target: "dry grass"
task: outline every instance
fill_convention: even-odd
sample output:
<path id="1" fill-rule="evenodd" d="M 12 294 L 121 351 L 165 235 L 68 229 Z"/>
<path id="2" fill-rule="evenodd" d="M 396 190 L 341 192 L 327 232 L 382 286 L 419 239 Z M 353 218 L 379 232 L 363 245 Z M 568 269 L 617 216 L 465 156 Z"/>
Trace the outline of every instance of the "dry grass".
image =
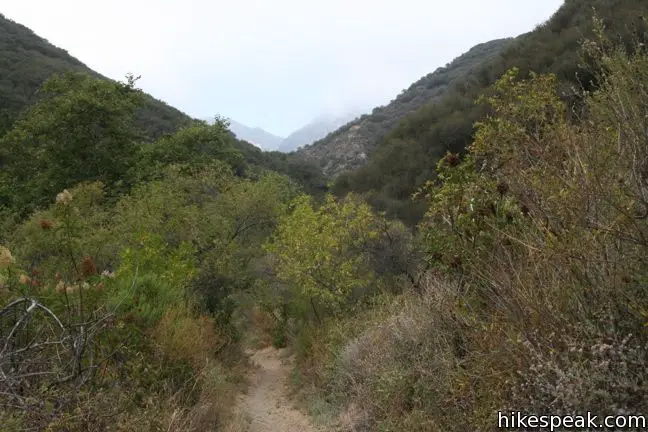
<path id="1" fill-rule="evenodd" d="M 323 329 L 307 332 L 302 370 L 305 381 L 318 387 L 321 398 L 333 401 L 339 412 L 339 426 L 346 431 L 496 431 L 498 410 L 561 414 L 590 411 L 602 415 L 645 412 L 648 408 L 648 334 L 645 329 L 648 313 L 646 254 L 648 250 L 648 153 L 647 124 L 644 107 L 648 104 L 648 55 L 630 59 L 618 53 L 604 58 L 608 83 L 599 93 L 588 96 L 590 116 L 577 127 L 555 119 L 561 104 L 553 92 L 551 78 L 514 86 L 515 98 L 501 100 L 497 113 L 501 118 L 482 127 L 474 153 L 487 168 L 460 183 L 457 171 L 445 173 L 453 180 L 434 192 L 439 202 L 433 203 L 429 233 L 441 256 L 449 250 L 459 258 L 445 261 L 448 278 L 428 273 L 421 293 L 399 296 L 400 302 L 371 317 L 369 313 L 326 324 Z M 543 117 L 548 104 L 555 108 L 549 121 Z M 447 169 L 471 169 L 467 165 Z"/>
<path id="2" fill-rule="evenodd" d="M 239 432 L 244 430 L 244 422 L 240 414 L 235 411 L 234 406 L 238 389 L 233 383 L 229 382 L 224 370 L 218 365 L 213 365 L 205 369 L 203 376 L 199 377 L 202 389 L 198 401 L 193 406 L 186 408 L 173 408 L 174 404 L 170 404 L 172 409 L 165 414 L 166 420 L 165 430 L 169 432 L 185 432 L 218 431 Z"/>
<path id="3" fill-rule="evenodd" d="M 177 308 L 167 310 L 162 318 L 153 331 L 152 334 L 161 352 L 173 362 L 187 361 L 197 373 L 201 372 L 209 359 L 226 341 L 217 332 L 213 319 L 206 316 L 194 317 L 188 316 L 184 310 Z"/>

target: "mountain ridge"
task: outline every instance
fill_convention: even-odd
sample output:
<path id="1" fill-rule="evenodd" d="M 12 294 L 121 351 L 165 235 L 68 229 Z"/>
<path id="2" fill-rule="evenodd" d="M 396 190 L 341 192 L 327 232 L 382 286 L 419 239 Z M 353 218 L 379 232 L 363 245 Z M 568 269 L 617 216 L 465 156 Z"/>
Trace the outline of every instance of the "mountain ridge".
<path id="1" fill-rule="evenodd" d="M 374 108 L 371 113 L 352 120 L 323 138 L 298 150 L 297 154 L 307 160 L 318 163 L 325 175 L 335 177 L 343 172 L 353 170 L 364 164 L 377 145 L 378 141 L 390 131 L 406 115 L 425 105 L 441 98 L 446 90 L 455 80 L 468 73 L 485 59 L 495 56 L 514 39 L 504 38 L 478 44 L 452 61 L 419 79 L 385 105 Z"/>
<path id="2" fill-rule="evenodd" d="M 61 48 L 56 47 L 27 27 L 0 14 L 0 137 L 8 132 L 16 120 L 20 118 L 24 111 L 38 101 L 40 88 L 43 83 L 54 75 L 70 72 L 80 72 L 98 79 L 114 81 L 96 72 Z M 231 132 L 232 145 L 242 153 L 247 164 L 279 172 L 294 179 L 311 193 L 321 193 L 324 181 L 316 168 L 292 156 L 279 154 L 278 152 L 263 152 L 255 146 L 243 140 L 238 140 Z M 142 142 L 150 142 L 183 128 L 201 122 L 149 94 L 144 93 L 144 105 L 137 109 L 135 123 Z"/>
<path id="3" fill-rule="evenodd" d="M 421 201 L 412 199 L 413 194 L 428 182 L 436 178 L 436 164 L 447 152 L 463 153 L 473 139 L 474 125 L 488 114 L 488 107 L 474 102 L 508 71 L 515 67 L 519 69 L 521 78 L 528 77 L 531 72 L 555 74 L 560 84 L 560 92 L 568 103 L 575 109 L 580 101 L 576 89 L 593 90 L 596 86 L 596 70 L 582 54 L 581 45 L 584 38 L 597 39 L 593 28 L 595 16 L 600 20 L 610 41 L 621 45 L 631 52 L 636 41 L 648 45 L 647 26 L 643 17 L 648 15 L 648 4 L 625 0 L 610 1 L 606 0 L 567 0 L 550 18 L 530 31 L 510 40 L 503 49 L 473 64 L 472 68 L 447 85 L 438 97 L 393 122 L 385 136 L 374 132 L 373 140 L 367 141 L 368 134 L 348 138 L 349 129 L 359 127 L 358 123 L 348 125 L 321 142 L 317 143 L 301 152 L 300 156 L 319 165 L 323 172 L 335 178 L 332 188 L 336 195 L 342 196 L 349 192 L 364 194 L 375 208 L 414 226 L 423 216 L 427 208 Z M 368 147 L 366 158 L 362 160 L 357 156 Z"/>
<path id="4" fill-rule="evenodd" d="M 27 27 L 0 14 L 0 52 L 4 55 L 0 56 L 0 99 L 2 103 L 0 109 L 0 134 L 6 131 L 23 109 L 36 101 L 38 97 L 37 91 L 41 84 L 54 74 L 68 72 L 82 72 L 101 79 L 109 79 L 92 69 L 84 63 L 71 55 L 65 50 L 52 44 Z M 190 125 L 194 119 L 177 109 L 146 93 L 144 105 L 138 110 L 137 124 L 146 139 L 153 139 L 176 130 L 180 127 Z"/>

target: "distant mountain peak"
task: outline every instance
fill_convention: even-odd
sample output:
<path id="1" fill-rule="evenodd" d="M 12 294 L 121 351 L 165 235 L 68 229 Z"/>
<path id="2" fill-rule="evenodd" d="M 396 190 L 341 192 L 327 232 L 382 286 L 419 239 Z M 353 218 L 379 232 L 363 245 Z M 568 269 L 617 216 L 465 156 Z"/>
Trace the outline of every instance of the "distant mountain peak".
<path id="1" fill-rule="evenodd" d="M 298 129 L 285 138 L 273 134 L 260 127 L 253 127 L 245 125 L 234 120 L 229 119 L 230 124 L 229 129 L 238 139 L 246 141 L 265 151 L 280 151 L 286 153 L 292 152 L 303 146 L 312 144 L 314 142 L 324 138 L 330 133 L 345 125 L 356 118 L 360 115 L 359 111 L 343 114 L 321 114 L 313 118 L 309 123 Z M 205 119 L 209 124 L 213 123 L 213 119 Z"/>
<path id="2" fill-rule="evenodd" d="M 248 142 L 265 151 L 277 151 L 282 142 L 283 138 L 275 135 L 259 127 L 250 127 L 236 121 L 229 119 L 230 126 L 229 127 L 230 131 L 239 139 Z M 214 120 L 206 120 L 211 124 Z"/>
<path id="3" fill-rule="evenodd" d="M 356 118 L 360 116 L 360 112 L 351 112 L 343 115 L 327 114 L 323 114 L 319 115 L 306 125 L 292 133 L 284 139 L 279 148 L 279 151 L 286 152 L 292 152 L 299 148 L 313 143 L 324 138 L 329 134 L 352 121 Z"/>

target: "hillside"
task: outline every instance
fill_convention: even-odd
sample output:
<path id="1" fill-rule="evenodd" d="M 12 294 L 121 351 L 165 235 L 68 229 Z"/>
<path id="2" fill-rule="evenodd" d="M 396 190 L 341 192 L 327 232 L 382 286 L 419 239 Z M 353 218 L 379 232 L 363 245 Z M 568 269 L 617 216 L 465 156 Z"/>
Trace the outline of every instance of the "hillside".
<path id="1" fill-rule="evenodd" d="M 510 43 L 510 39 L 501 39 L 477 45 L 444 67 L 439 68 L 416 82 L 385 106 L 375 108 L 371 114 L 364 115 L 350 122 L 324 138 L 299 150 L 298 154 L 308 160 L 316 161 L 327 176 L 335 176 L 343 172 L 357 168 L 366 162 L 366 156 L 374 151 L 379 140 L 395 127 L 404 116 L 427 104 L 439 101 L 456 81 L 472 73 L 476 67 L 496 55 Z"/>
<path id="2" fill-rule="evenodd" d="M 65 50 L 55 47 L 26 27 L 11 20 L 0 14 L 0 135 L 7 129 L 13 120 L 24 108 L 37 100 L 37 90 L 44 81 L 54 74 L 71 71 L 87 73 L 95 77 L 103 77 L 69 54 Z M 191 118 L 163 102 L 148 96 L 144 106 L 140 108 L 138 118 L 139 127 L 146 138 L 152 139 L 175 130 L 179 127 L 187 125 L 191 122 Z"/>
<path id="3" fill-rule="evenodd" d="M 628 0 L 569 0 L 547 23 L 509 43 L 480 67 L 465 70 L 430 103 L 409 115 L 378 141 L 362 168 L 336 176 L 335 194 L 327 194 L 319 172 L 292 153 L 268 152 L 235 137 L 221 117 L 208 122 L 194 121 L 141 92 L 132 76 L 122 83 L 102 78 L 21 26 L 5 22 L 0 58 L 12 56 L 13 63 L 4 63 L 2 99 L 7 130 L 0 131 L 0 426 L 2 432 L 50 431 L 285 432 L 447 432 L 519 430 L 647 430 L 648 420 L 648 143 L 648 49 L 643 15 L 648 5 Z M 40 77 L 53 69 L 75 73 L 56 74 L 39 87 L 25 77 Z M 593 33 L 597 37 L 579 48 L 578 40 Z M 600 19 L 590 19 L 590 5 L 597 6 Z"/>
<path id="4" fill-rule="evenodd" d="M 318 117 L 306 125 L 292 133 L 284 139 L 279 148 L 280 152 L 292 152 L 303 146 L 309 145 L 325 137 L 339 128 L 355 119 L 359 114 L 350 114 L 341 116 L 330 116 L 324 115 Z"/>
<path id="5" fill-rule="evenodd" d="M 504 49 L 487 59 L 470 73 L 459 77 L 445 89 L 437 100 L 408 115 L 382 139 L 371 143 L 376 150 L 371 154 L 367 163 L 355 172 L 339 176 L 334 187 L 339 195 L 349 191 L 368 192 L 373 205 L 413 224 L 419 220 L 425 207 L 410 200 L 411 195 L 427 181 L 433 178 L 436 163 L 447 151 L 462 152 L 472 139 L 473 124 L 486 113 L 485 108 L 474 103 L 479 94 L 483 92 L 510 68 L 519 67 L 523 76 L 527 76 L 530 70 L 540 73 L 555 73 L 562 84 L 563 97 L 573 99 L 573 88 L 591 87 L 593 71 L 580 67 L 579 43 L 583 38 L 592 36 L 592 12 L 594 8 L 602 19 L 612 40 L 628 46 L 633 39 L 644 39 L 645 23 L 641 17 L 648 14 L 648 3 L 629 0 L 599 1 L 567 0 L 548 22 L 504 45 Z M 351 124 L 332 136 L 332 140 L 314 145 L 305 152 L 305 156 L 320 161 L 326 173 L 337 173 L 358 165 L 353 156 L 367 145 L 366 135 L 357 135 L 361 124 Z M 326 153 L 338 155 L 337 160 L 331 160 Z"/>
<path id="6" fill-rule="evenodd" d="M 12 124 L 26 108 L 38 101 L 38 89 L 51 75 L 67 72 L 81 72 L 96 78 L 107 79 L 91 69 L 66 51 L 51 44 L 28 28 L 7 18 L 0 14 L 0 137 L 9 129 Z M 150 141 L 192 124 L 196 121 L 180 111 L 144 93 L 144 103 L 138 108 L 135 123 L 141 141 Z M 292 157 L 287 158 L 278 154 L 259 155 L 247 142 L 236 140 L 232 135 L 231 144 L 245 155 L 247 163 L 278 171 L 301 181 L 307 179 L 313 183 L 302 183 L 309 190 L 315 190 L 323 185 L 324 181 L 315 168 Z"/>
<path id="7" fill-rule="evenodd" d="M 72 57 L 65 51 L 49 44 L 37 36 L 29 29 L 6 18 L 0 14 L 0 67 L 0 136 L 6 130 L 20 111 L 27 105 L 34 101 L 36 97 L 35 92 L 43 82 L 53 74 L 63 71 L 90 71 L 85 65 Z"/>

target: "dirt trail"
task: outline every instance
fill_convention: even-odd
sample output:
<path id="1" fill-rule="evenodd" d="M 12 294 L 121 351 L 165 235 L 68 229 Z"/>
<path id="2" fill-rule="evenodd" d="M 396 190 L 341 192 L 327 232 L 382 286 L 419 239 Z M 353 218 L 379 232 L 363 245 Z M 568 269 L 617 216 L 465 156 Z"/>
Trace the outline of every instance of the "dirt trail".
<path id="1" fill-rule="evenodd" d="M 294 406 L 294 402 L 288 396 L 287 383 L 292 365 L 285 357 L 284 350 L 280 350 L 270 347 L 261 350 L 250 352 L 250 359 L 254 367 L 250 381 L 250 386 L 246 394 L 241 395 L 239 401 L 239 410 L 249 423 L 245 429 L 249 432 L 321 432 L 321 430 L 314 427 L 306 416 Z"/>

